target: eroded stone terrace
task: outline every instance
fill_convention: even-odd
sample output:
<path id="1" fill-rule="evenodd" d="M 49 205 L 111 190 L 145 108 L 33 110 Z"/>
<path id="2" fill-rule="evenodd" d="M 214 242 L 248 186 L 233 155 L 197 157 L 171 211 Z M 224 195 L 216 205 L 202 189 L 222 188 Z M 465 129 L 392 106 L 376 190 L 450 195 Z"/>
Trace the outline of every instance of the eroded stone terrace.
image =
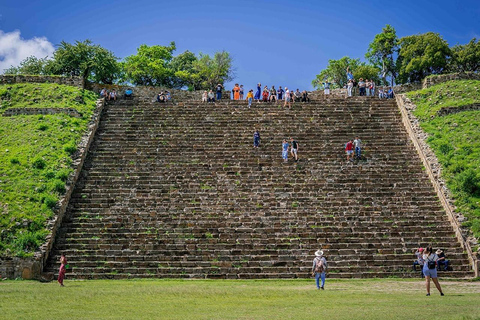
<path id="1" fill-rule="evenodd" d="M 329 261 L 331 277 L 356 277 L 419 276 L 411 271 L 415 248 L 429 244 L 444 249 L 455 270 L 442 275 L 461 277 L 472 276 L 468 262 L 404 128 L 395 101 L 359 98 L 349 100 L 333 98 L 304 104 L 294 104 L 292 110 L 270 104 L 258 104 L 249 110 L 244 102 L 225 102 L 214 105 L 188 101 L 175 105 L 154 104 L 145 99 L 118 101 L 107 106 L 88 160 L 76 189 L 47 270 L 55 271 L 60 252 L 65 252 L 72 267 L 70 275 L 75 278 L 178 277 L 213 278 L 292 278 L 309 276 L 313 251 L 322 247 Z M 345 142 L 358 133 L 363 142 L 365 159 L 346 163 L 343 150 Z M 291 136 L 299 142 L 300 161 L 284 163 L 281 157 L 281 141 Z M 262 139 L 261 148 L 252 149 L 254 128 L 259 128 Z"/>

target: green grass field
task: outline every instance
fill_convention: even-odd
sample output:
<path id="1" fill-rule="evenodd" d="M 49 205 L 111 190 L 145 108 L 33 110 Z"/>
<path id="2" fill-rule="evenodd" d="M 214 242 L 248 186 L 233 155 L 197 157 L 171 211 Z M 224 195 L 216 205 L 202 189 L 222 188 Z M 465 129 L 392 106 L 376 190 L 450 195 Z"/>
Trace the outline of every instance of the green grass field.
<path id="1" fill-rule="evenodd" d="M 460 81 L 450 81 L 433 86 L 427 89 L 411 92 L 406 95 L 418 106 L 414 113 L 419 119 L 422 129 L 429 135 L 427 142 L 434 151 L 442 167 L 442 175 L 453 195 L 458 212 L 462 213 L 469 219 L 463 224 L 470 228 L 476 236 L 480 238 L 480 110 L 466 111 L 443 116 L 439 116 L 435 113 L 443 107 L 460 107 L 480 102 L 480 80 L 462 80 Z"/>
<path id="2" fill-rule="evenodd" d="M 65 281 L 66 286 L 62 288 L 56 283 L 42 283 L 31 281 L 0 281 L 0 319 L 418 319 L 480 319 L 480 282 L 440 281 L 446 296 L 442 297 L 432 288 L 432 296 L 426 298 L 424 282 L 420 280 L 399 280 L 395 279 L 373 280 L 327 280 L 325 291 L 315 290 L 314 280 L 263 280 L 259 281 L 247 280 L 230 281 L 214 280 L 207 281 L 197 280 L 133 280 Z"/>

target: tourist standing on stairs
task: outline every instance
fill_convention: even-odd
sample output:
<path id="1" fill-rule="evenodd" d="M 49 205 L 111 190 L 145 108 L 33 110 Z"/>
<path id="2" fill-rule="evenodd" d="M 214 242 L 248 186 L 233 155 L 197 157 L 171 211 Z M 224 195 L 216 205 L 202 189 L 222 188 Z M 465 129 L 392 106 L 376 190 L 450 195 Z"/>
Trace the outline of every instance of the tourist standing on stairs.
<path id="1" fill-rule="evenodd" d="M 235 84 L 234 88 L 232 89 L 233 95 L 233 100 L 239 100 L 240 98 L 240 89 L 239 84 Z"/>
<path id="2" fill-rule="evenodd" d="M 58 278 L 58 282 L 62 287 L 64 286 L 63 282 L 64 278 L 65 278 L 67 261 L 65 256 L 63 253 L 60 258 L 60 262 L 61 264 L 59 270 Z"/>
<path id="3" fill-rule="evenodd" d="M 324 84 L 323 82 L 324 90 L 324 95 L 329 95 L 330 93 L 330 89 L 331 83 L 327 80 L 325 80 Z"/>
<path id="4" fill-rule="evenodd" d="M 253 89 L 251 89 L 247 94 L 247 98 L 246 98 L 248 102 L 248 108 L 250 108 L 252 104 L 252 101 L 254 97 L 253 93 Z"/>
<path id="5" fill-rule="evenodd" d="M 257 86 L 257 90 L 255 94 L 254 99 L 258 101 L 256 102 L 260 102 L 261 94 L 261 83 L 258 83 Z"/>
<path id="6" fill-rule="evenodd" d="M 353 142 L 355 148 L 354 155 L 355 158 L 360 159 L 361 155 L 361 141 L 359 137 L 357 136 L 356 136 Z"/>
<path id="7" fill-rule="evenodd" d="M 284 91 L 280 85 L 279 88 L 277 92 L 278 94 L 278 101 L 282 100 L 283 99 L 283 95 Z"/>
<path id="8" fill-rule="evenodd" d="M 291 151 L 292 157 L 294 157 L 296 163 L 298 160 L 298 149 L 299 145 L 297 141 L 293 139 L 293 137 L 290 138 L 291 144 Z"/>
<path id="9" fill-rule="evenodd" d="M 222 84 L 217 84 L 216 91 L 217 101 L 220 101 L 222 97 L 222 92 L 223 88 L 224 88 Z"/>
<path id="10" fill-rule="evenodd" d="M 347 161 L 351 160 L 350 158 L 352 157 L 352 161 L 353 161 L 353 157 L 352 155 L 353 153 L 353 144 L 352 140 L 350 140 L 346 143 L 345 148 L 345 149 L 347 160 Z"/>
<path id="11" fill-rule="evenodd" d="M 239 98 L 239 100 L 243 100 L 244 98 L 244 86 L 242 85 L 240 85 Z"/>
<path id="12" fill-rule="evenodd" d="M 441 296 L 444 296 L 440 285 L 438 281 L 437 272 L 437 262 L 438 258 L 437 254 L 433 253 L 431 245 L 424 250 L 423 258 L 424 262 L 423 270 L 426 280 L 426 284 L 427 296 L 430 296 L 430 279 L 432 279 L 438 291 L 440 292 Z"/>
<path id="13" fill-rule="evenodd" d="M 288 150 L 289 146 L 288 142 L 284 139 L 282 143 L 282 157 L 284 161 L 284 162 L 288 162 Z"/>
<path id="14" fill-rule="evenodd" d="M 353 84 L 353 80 L 348 80 L 347 87 L 347 89 L 348 97 L 352 97 Z"/>
<path id="15" fill-rule="evenodd" d="M 317 289 L 321 289 L 324 290 L 325 280 L 326 276 L 327 262 L 324 256 L 323 255 L 323 251 L 319 250 L 318 249 L 315 253 L 315 257 L 313 261 L 312 272 L 312 276 L 316 277 L 315 278 Z M 321 280 L 321 286 L 320 283 L 320 278 Z"/>
<path id="16" fill-rule="evenodd" d="M 253 136 L 254 142 L 254 148 L 258 148 L 260 143 L 260 135 L 257 129 L 256 129 Z"/>
<path id="17" fill-rule="evenodd" d="M 284 107 L 286 107 L 288 103 L 288 107 L 290 110 L 291 108 L 291 100 L 290 91 L 286 86 L 285 89 L 285 98 Z"/>
<path id="18" fill-rule="evenodd" d="M 349 71 L 349 67 L 347 67 L 347 72 L 346 70 L 347 77 L 347 81 L 350 81 L 350 79 L 353 83 L 354 77 L 350 70 Z"/>

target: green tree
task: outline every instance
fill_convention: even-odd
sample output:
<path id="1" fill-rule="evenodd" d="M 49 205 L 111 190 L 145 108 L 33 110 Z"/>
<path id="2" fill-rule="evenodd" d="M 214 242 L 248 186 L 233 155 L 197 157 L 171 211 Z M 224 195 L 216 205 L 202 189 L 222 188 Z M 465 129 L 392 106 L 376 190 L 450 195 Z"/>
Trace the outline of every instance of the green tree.
<path id="1" fill-rule="evenodd" d="M 53 68 L 55 74 L 69 75 L 74 76 L 80 76 L 85 80 L 89 80 L 102 83 L 111 83 L 116 79 L 119 72 L 119 66 L 116 58 L 113 53 L 98 45 L 94 45 L 89 39 L 82 42 L 78 41 L 73 44 L 62 41 L 59 47 L 54 54 L 54 61 Z"/>
<path id="2" fill-rule="evenodd" d="M 428 32 L 423 34 L 408 36 L 400 39 L 399 44 L 400 48 L 398 54 L 397 62 L 396 62 L 399 75 L 398 79 L 401 83 L 421 81 L 425 77 L 431 74 L 438 74 L 443 72 L 447 66 L 448 60 L 451 54 L 448 44 L 438 33 Z"/>
<path id="3" fill-rule="evenodd" d="M 370 65 L 362 64 L 355 69 L 354 74 L 354 78 L 356 79 L 360 79 L 360 78 L 372 80 L 373 79 L 375 83 L 379 84 L 380 82 L 380 74 L 381 70 L 377 67 Z"/>
<path id="4" fill-rule="evenodd" d="M 394 56 L 398 49 L 398 38 L 396 34 L 396 30 L 391 26 L 387 24 L 382 30 L 382 32 L 376 35 L 374 39 L 370 44 L 367 52 L 365 56 L 372 65 L 382 70 L 383 75 L 390 74 L 392 75 L 392 84 L 393 86 L 393 81 L 396 75 L 395 69 Z"/>
<path id="5" fill-rule="evenodd" d="M 467 44 L 463 45 L 455 45 L 452 49 L 452 57 L 450 65 L 450 70 L 454 72 L 476 72 L 480 71 L 480 41 L 474 38 Z"/>
<path id="6" fill-rule="evenodd" d="M 48 75 L 53 74 L 53 70 L 54 60 L 47 58 L 49 57 L 42 58 L 38 58 L 34 56 L 30 56 L 25 59 L 20 63 L 18 67 L 12 66 L 4 71 L 4 74 L 11 74 L 34 75 Z"/>
<path id="7" fill-rule="evenodd" d="M 190 86 L 197 81 L 198 76 L 194 69 L 194 65 L 197 60 L 196 55 L 188 50 L 174 57 L 173 57 L 168 66 L 171 70 L 173 76 L 171 79 L 171 83 L 168 87 L 175 88 L 181 88 L 186 86 Z"/>
<path id="8" fill-rule="evenodd" d="M 348 66 L 352 73 L 355 73 L 357 67 L 361 65 L 361 64 L 359 59 L 352 59 L 346 56 L 338 60 L 329 60 L 328 64 L 326 69 L 321 70 L 321 71 L 312 82 L 312 86 L 317 89 L 322 88 L 322 83 L 327 79 L 330 81 L 334 82 L 337 86 L 342 87 L 347 84 L 347 78 L 346 71 Z"/>
<path id="9" fill-rule="evenodd" d="M 173 70 L 168 66 L 173 57 L 173 53 L 176 49 L 175 42 L 171 42 L 169 46 L 164 46 L 156 45 L 152 46 L 142 45 L 137 49 L 137 54 L 126 57 L 122 65 L 125 77 L 125 80 L 137 85 L 154 86 L 170 86 L 172 83 Z"/>
<path id="10" fill-rule="evenodd" d="M 221 52 L 216 52 L 212 58 L 207 54 L 200 53 L 198 59 L 193 64 L 193 68 L 195 76 L 191 78 L 191 82 L 190 85 L 192 89 L 212 89 L 219 83 L 223 84 L 234 79 L 234 73 L 232 65 L 233 60 L 228 52 L 224 51 Z"/>

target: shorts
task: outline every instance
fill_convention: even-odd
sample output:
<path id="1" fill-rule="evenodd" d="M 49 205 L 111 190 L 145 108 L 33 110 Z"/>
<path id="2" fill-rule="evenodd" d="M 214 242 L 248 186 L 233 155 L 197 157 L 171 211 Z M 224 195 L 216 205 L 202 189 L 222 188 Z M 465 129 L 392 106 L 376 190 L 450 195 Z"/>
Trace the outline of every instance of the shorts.
<path id="1" fill-rule="evenodd" d="M 346 150 L 346 154 L 348 155 L 352 155 L 353 154 L 353 150 Z"/>
<path id="2" fill-rule="evenodd" d="M 292 153 L 296 155 L 297 153 L 297 149 L 293 149 L 292 147 L 291 151 L 292 149 Z"/>
<path id="3" fill-rule="evenodd" d="M 423 274 L 426 276 L 428 276 L 432 278 L 437 278 L 437 270 L 436 268 L 432 269 L 429 269 L 428 266 L 425 265 L 423 269 Z"/>
<path id="4" fill-rule="evenodd" d="M 324 89 L 324 94 L 330 94 L 330 89 Z"/>
<path id="5" fill-rule="evenodd" d="M 286 96 L 288 97 L 285 97 L 285 101 L 288 102 L 290 102 L 290 96 Z"/>

